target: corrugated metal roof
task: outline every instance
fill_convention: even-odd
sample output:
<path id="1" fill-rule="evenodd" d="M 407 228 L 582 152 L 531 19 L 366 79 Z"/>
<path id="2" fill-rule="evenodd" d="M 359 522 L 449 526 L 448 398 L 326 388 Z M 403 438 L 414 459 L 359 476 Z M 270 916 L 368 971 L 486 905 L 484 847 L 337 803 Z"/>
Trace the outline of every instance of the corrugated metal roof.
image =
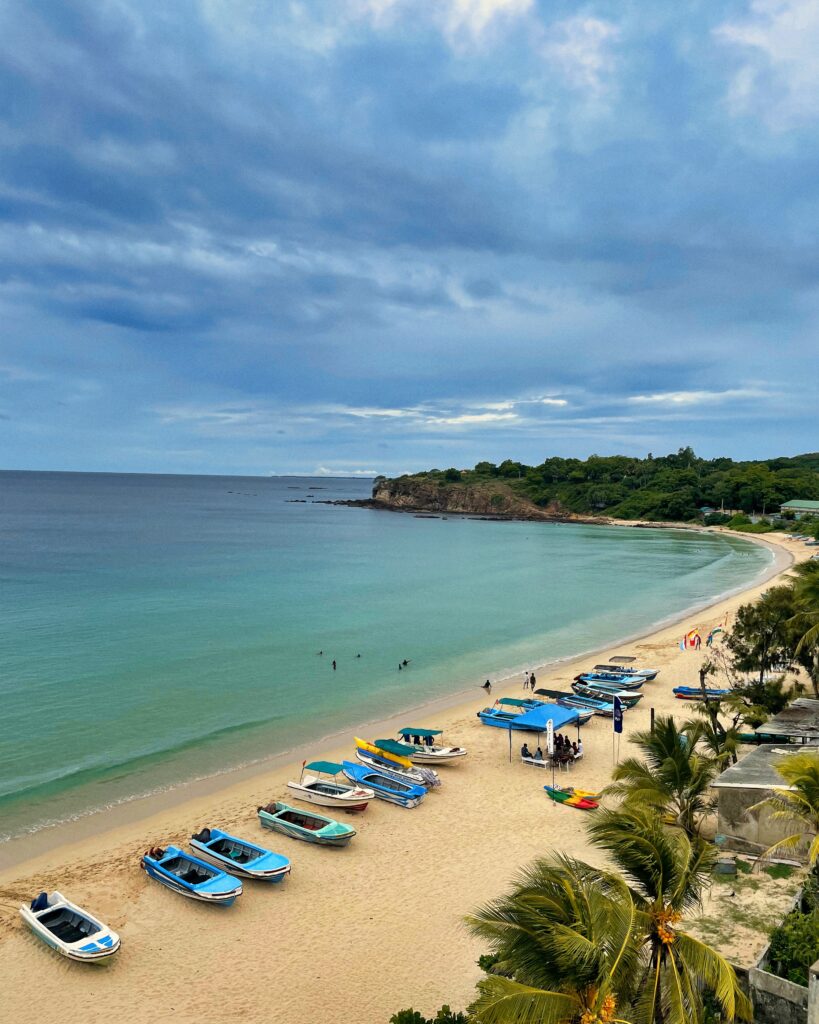
<path id="1" fill-rule="evenodd" d="M 782 504 L 779 508 L 786 509 L 792 509 L 796 510 L 803 509 L 807 509 L 819 511 L 819 501 L 813 500 L 792 499 Z"/>
<path id="2" fill-rule="evenodd" d="M 805 738 L 819 740 L 819 700 L 806 698 L 798 698 L 782 711 L 758 727 L 755 731 L 760 736 Z"/>
<path id="3" fill-rule="evenodd" d="M 713 789 L 737 789 L 756 790 L 789 789 L 788 785 L 775 767 L 776 763 L 791 755 L 807 752 L 819 752 L 819 745 L 781 744 L 765 744 L 754 748 L 735 765 L 728 768 L 711 783 Z"/>

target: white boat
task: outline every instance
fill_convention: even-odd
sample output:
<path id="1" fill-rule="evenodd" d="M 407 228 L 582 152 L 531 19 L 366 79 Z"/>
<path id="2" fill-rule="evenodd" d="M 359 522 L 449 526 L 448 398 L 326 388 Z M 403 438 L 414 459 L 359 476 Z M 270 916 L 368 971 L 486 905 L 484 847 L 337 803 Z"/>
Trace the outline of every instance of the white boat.
<path id="1" fill-rule="evenodd" d="M 366 741 L 356 740 L 355 756 L 362 764 L 376 769 L 384 774 L 402 781 L 422 785 L 429 789 L 441 786 L 440 776 L 433 769 L 412 765 L 408 761 L 404 764 L 389 760 L 373 752 L 374 744 L 368 744 L 369 749 L 359 745 Z"/>
<path id="2" fill-rule="evenodd" d="M 626 656 L 616 655 L 609 658 L 609 664 L 595 666 L 595 671 L 612 670 L 622 672 L 626 672 L 631 675 L 643 677 L 647 681 L 653 681 L 658 675 L 661 670 L 654 668 L 640 668 L 636 667 L 637 658 L 632 656 Z"/>
<path id="3" fill-rule="evenodd" d="M 400 728 L 398 735 L 401 743 L 410 748 L 406 755 L 413 763 L 441 763 L 455 761 L 466 756 L 467 752 L 465 748 L 440 745 L 434 742 L 434 738 L 442 736 L 442 730 L 434 730 L 411 727 Z M 383 741 L 377 741 L 378 746 Z"/>
<path id="4" fill-rule="evenodd" d="M 34 934 L 50 947 L 69 959 L 82 962 L 94 962 L 113 955 L 120 947 L 120 939 L 116 932 L 84 910 L 68 900 L 57 890 L 49 894 L 42 892 L 29 905 L 20 907 L 20 915 Z"/>
<path id="5" fill-rule="evenodd" d="M 300 780 L 287 782 L 292 796 L 296 800 L 326 807 L 333 807 L 353 811 L 362 811 L 366 809 L 370 801 L 375 798 L 374 790 L 361 786 L 338 781 L 336 777 L 343 772 L 343 766 L 334 762 L 316 761 L 311 763 L 303 762 Z M 318 774 L 307 774 L 312 771 Z"/>

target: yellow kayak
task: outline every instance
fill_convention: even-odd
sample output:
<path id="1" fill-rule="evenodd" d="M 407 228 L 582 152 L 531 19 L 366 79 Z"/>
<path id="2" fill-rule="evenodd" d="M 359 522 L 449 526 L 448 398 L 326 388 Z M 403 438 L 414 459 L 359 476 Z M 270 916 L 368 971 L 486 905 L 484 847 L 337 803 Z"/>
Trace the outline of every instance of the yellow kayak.
<path id="1" fill-rule="evenodd" d="M 409 759 L 381 748 L 369 741 L 354 737 L 354 742 L 358 748 L 369 753 L 377 756 L 382 759 L 393 763 L 403 768 L 409 769 L 413 767 L 412 763 Z"/>

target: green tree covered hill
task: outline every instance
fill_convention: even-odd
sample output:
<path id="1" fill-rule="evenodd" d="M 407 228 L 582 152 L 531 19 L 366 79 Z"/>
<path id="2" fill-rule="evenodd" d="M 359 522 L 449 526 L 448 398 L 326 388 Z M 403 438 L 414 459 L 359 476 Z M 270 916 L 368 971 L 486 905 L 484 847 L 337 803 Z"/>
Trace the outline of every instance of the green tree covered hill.
<path id="1" fill-rule="evenodd" d="M 430 484 L 439 489 L 488 496 L 499 506 L 513 497 L 548 512 L 611 516 L 616 518 L 684 521 L 697 517 L 704 506 L 748 513 L 777 513 L 780 504 L 793 498 L 819 500 L 819 453 L 750 462 L 736 462 L 729 458 L 701 459 L 688 447 L 668 455 L 642 459 L 625 456 L 591 456 L 586 460 L 552 457 L 533 467 L 509 459 L 499 464 L 480 462 L 472 470 L 436 469 L 386 481 L 380 477 L 373 488 L 376 499 L 387 494 L 410 494 L 415 486 L 419 493 L 429 494 Z"/>

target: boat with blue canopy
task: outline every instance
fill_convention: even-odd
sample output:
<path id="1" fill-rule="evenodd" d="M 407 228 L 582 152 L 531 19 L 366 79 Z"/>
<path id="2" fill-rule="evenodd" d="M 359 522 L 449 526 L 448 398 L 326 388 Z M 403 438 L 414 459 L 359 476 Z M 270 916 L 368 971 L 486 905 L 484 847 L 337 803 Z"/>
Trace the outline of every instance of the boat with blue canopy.
<path id="1" fill-rule="evenodd" d="M 577 695 L 594 699 L 606 700 L 613 705 L 614 697 L 619 698 L 623 706 L 627 708 L 633 707 L 643 698 L 644 694 L 626 690 L 621 690 L 615 685 L 600 683 L 590 684 L 576 681 L 572 683 L 572 689 Z"/>
<path id="2" fill-rule="evenodd" d="M 192 899 L 223 906 L 231 906 L 242 892 L 242 883 L 230 874 L 174 846 L 165 848 L 155 847 L 146 852 L 139 863 L 149 876 L 172 890 Z"/>
<path id="3" fill-rule="evenodd" d="M 88 912 L 70 901 L 57 890 L 49 894 L 43 891 L 27 905 L 20 906 L 19 912 L 26 924 L 37 937 L 48 946 L 69 959 L 81 962 L 96 962 L 108 958 L 119 950 L 121 942 L 118 934 Z"/>
<path id="4" fill-rule="evenodd" d="M 290 872 L 291 866 L 288 858 L 242 838 L 236 837 L 217 828 L 206 827 L 191 836 L 190 846 L 207 860 L 214 861 L 233 875 L 238 877 L 280 884 Z"/>
<path id="5" fill-rule="evenodd" d="M 442 730 L 426 729 L 415 727 L 402 727 L 398 732 L 399 739 L 412 751 L 407 755 L 413 763 L 440 763 L 457 761 L 467 755 L 466 748 L 447 746 L 435 742 L 436 738 L 442 736 Z M 382 741 L 375 741 L 380 746 Z"/>
<path id="6" fill-rule="evenodd" d="M 358 786 L 350 785 L 343 777 L 343 765 L 334 762 L 324 761 L 315 761 L 308 763 L 303 761 L 300 781 L 288 781 L 288 787 L 292 792 L 292 796 L 299 801 L 356 812 L 364 811 L 375 796 L 373 790 Z"/>
<path id="7" fill-rule="evenodd" d="M 644 677 L 625 673 L 593 671 L 576 676 L 574 680 L 592 684 L 604 684 L 615 686 L 619 689 L 634 690 L 640 689 L 645 681 Z"/>
<path id="8" fill-rule="evenodd" d="M 373 790 L 377 798 L 408 808 L 417 807 L 428 793 L 424 786 L 400 780 L 381 771 L 370 767 L 345 760 L 343 764 L 344 773 L 350 780 Z"/>
<path id="9" fill-rule="evenodd" d="M 314 812 L 295 808 L 285 803 L 277 801 L 257 808 L 258 817 L 262 827 L 277 831 L 296 839 L 319 845 L 339 847 L 346 846 L 356 834 L 356 830 L 349 826 Z"/>

